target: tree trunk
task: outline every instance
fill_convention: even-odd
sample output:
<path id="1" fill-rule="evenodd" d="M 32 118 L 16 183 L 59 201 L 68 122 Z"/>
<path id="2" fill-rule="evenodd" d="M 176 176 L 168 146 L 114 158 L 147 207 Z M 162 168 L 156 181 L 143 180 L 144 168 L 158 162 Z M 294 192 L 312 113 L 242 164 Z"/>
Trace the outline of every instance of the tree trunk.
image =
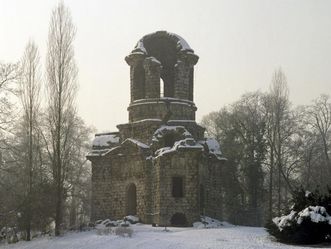
<path id="1" fill-rule="evenodd" d="M 273 216 L 273 180 L 274 162 L 274 153 L 273 146 L 270 146 L 270 167 L 269 184 L 269 216 L 269 220 L 271 220 Z"/>

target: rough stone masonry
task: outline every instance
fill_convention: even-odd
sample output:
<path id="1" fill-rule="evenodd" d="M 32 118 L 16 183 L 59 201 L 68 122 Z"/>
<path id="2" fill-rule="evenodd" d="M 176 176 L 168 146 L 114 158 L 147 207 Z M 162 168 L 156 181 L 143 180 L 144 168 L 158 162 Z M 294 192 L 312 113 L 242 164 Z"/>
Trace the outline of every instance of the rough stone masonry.
<path id="1" fill-rule="evenodd" d="M 118 132 L 96 134 L 93 143 L 92 149 L 87 157 L 92 163 L 92 220 L 105 219 L 120 219 L 127 215 L 137 215 L 142 222 L 170 226 L 190 226 L 195 221 L 199 220 L 201 214 L 222 219 L 222 202 L 221 179 L 223 163 L 226 159 L 222 155 L 219 144 L 215 139 L 205 138 L 204 133 L 205 129 L 196 123 L 195 118 L 196 107 L 193 101 L 193 84 L 194 67 L 199 58 L 185 40 L 178 35 L 164 31 L 159 31 L 144 36 L 125 59 L 130 67 L 130 80 L 131 100 L 128 108 L 129 116 L 129 123 L 117 125 Z"/>

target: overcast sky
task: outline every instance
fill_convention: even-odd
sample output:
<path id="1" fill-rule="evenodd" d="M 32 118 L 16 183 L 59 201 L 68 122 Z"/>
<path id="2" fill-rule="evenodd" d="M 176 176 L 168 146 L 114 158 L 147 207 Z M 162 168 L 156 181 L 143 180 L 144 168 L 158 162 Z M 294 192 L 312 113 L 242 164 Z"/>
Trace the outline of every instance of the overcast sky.
<path id="1" fill-rule="evenodd" d="M 129 67 L 124 60 L 136 43 L 143 35 L 159 30 L 166 30 L 180 35 L 188 42 L 200 59 L 195 68 L 195 81 L 194 100 L 198 108 L 197 121 L 204 115 L 236 100 L 246 92 L 259 90 L 263 91 L 267 90 L 274 70 L 280 66 L 287 76 L 291 99 L 294 104 L 307 104 L 322 93 L 331 94 L 331 1 L 307 0 L 229 0 L 225 1 L 217 0 L 168 0 L 164 1 L 150 0 L 95 0 L 91 1 L 65 0 L 64 3 L 70 8 L 77 31 L 75 42 L 75 56 L 79 70 L 79 89 L 77 100 L 79 113 L 88 124 L 93 126 L 99 131 L 116 131 L 116 125 L 128 121 L 127 107 L 129 103 Z M 41 61 L 45 65 L 46 43 L 51 12 L 58 0 L 0 0 L 0 61 L 5 62 L 14 62 L 19 60 L 29 39 L 34 39 L 40 49 Z"/>

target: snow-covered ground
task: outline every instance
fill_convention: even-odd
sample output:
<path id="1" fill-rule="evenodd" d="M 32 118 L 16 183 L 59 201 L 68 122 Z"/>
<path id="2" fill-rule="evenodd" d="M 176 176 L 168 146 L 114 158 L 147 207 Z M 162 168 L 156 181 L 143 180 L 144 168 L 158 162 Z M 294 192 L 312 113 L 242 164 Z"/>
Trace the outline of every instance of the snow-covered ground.
<path id="1" fill-rule="evenodd" d="M 10 245 L 1 245 L 0 248 L 13 249 L 92 249 L 121 249 L 119 248 L 128 249 L 196 249 L 241 249 L 245 248 L 270 249 L 276 248 L 285 249 L 285 248 L 306 249 L 310 247 L 291 246 L 282 244 L 272 241 L 264 228 L 257 228 L 238 226 L 234 226 L 226 224 L 218 228 L 176 228 L 170 227 L 167 232 L 161 227 L 153 227 L 149 225 L 136 224 L 131 226 L 134 232 L 131 238 L 117 236 L 113 234 L 107 235 L 97 235 L 96 230 L 85 232 L 73 232 L 57 238 L 51 237 L 47 237 L 35 239 L 31 242 L 20 242 Z M 313 248 L 323 248 L 314 246 Z"/>

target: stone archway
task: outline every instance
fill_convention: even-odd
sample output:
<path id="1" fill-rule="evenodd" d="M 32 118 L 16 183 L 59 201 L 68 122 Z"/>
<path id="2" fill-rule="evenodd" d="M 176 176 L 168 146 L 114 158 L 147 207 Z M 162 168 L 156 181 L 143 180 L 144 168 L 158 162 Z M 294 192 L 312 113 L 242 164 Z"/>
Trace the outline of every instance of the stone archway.
<path id="1" fill-rule="evenodd" d="M 136 215 L 137 211 L 137 197 L 136 188 L 135 184 L 132 183 L 128 186 L 127 191 L 127 215 Z"/>
<path id="2" fill-rule="evenodd" d="M 177 227 L 183 227 L 188 225 L 187 220 L 185 214 L 181 213 L 176 213 L 172 216 L 171 221 L 171 225 Z"/>

